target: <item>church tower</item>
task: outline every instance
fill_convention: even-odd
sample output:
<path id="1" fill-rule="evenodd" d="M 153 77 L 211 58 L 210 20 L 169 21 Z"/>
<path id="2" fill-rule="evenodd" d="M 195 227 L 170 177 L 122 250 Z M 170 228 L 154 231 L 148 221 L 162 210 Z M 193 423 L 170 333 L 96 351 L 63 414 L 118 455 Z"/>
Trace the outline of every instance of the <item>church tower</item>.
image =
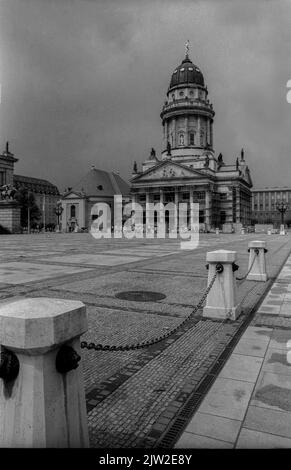
<path id="1" fill-rule="evenodd" d="M 213 141 L 213 124 L 215 113 L 212 105 L 208 98 L 208 91 L 201 71 L 189 58 L 189 41 L 185 47 L 185 57 L 182 62 L 172 73 L 161 115 L 164 136 L 162 150 L 160 155 L 152 148 L 146 160 L 142 162 L 141 171 L 134 165 L 131 182 L 131 194 L 133 202 L 138 202 L 145 209 L 148 203 L 166 203 L 174 202 L 178 210 L 180 203 L 191 203 L 195 202 L 199 204 L 199 220 L 202 230 L 219 227 L 228 226 L 227 230 L 232 230 L 232 224 L 249 224 L 250 220 L 251 200 L 251 191 L 252 183 L 249 170 L 242 151 L 240 160 L 233 164 L 226 163 L 222 154 L 215 155 Z"/>
<path id="2" fill-rule="evenodd" d="M 171 77 L 170 84 L 167 93 L 167 97 L 162 110 L 161 115 L 163 127 L 163 142 L 162 159 L 171 159 L 186 165 L 198 160 L 204 161 L 207 155 L 210 159 L 210 163 L 209 167 L 215 170 L 216 162 L 214 159 L 213 142 L 213 119 L 215 114 L 213 107 L 208 98 L 208 91 L 205 85 L 203 74 L 197 66 L 193 64 L 189 57 L 189 45 L 186 43 L 185 57 L 181 64 L 175 69 Z"/>

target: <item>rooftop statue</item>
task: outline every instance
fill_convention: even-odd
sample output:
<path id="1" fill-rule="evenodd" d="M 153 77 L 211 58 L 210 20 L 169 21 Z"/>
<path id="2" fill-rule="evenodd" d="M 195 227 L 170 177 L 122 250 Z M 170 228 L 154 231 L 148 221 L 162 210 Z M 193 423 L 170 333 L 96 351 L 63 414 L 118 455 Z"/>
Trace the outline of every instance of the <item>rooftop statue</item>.
<path id="1" fill-rule="evenodd" d="M 156 159 L 156 152 L 154 148 L 151 149 L 150 157 L 151 161 L 153 159 Z"/>

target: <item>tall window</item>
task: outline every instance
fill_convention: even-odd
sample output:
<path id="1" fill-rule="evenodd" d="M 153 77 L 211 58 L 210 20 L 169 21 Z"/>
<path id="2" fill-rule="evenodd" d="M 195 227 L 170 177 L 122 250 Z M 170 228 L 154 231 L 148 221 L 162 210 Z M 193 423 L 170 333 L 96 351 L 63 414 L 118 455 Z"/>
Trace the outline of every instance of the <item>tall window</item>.
<path id="1" fill-rule="evenodd" d="M 190 145 L 194 145 L 195 143 L 195 137 L 194 132 L 190 132 L 189 137 L 189 143 Z"/>
<path id="2" fill-rule="evenodd" d="M 70 209 L 71 218 L 75 218 L 76 216 L 76 206 L 74 205 L 72 205 Z"/>
<path id="3" fill-rule="evenodd" d="M 2 186 L 6 184 L 6 175 L 5 171 L 0 171 L 0 186 Z"/>

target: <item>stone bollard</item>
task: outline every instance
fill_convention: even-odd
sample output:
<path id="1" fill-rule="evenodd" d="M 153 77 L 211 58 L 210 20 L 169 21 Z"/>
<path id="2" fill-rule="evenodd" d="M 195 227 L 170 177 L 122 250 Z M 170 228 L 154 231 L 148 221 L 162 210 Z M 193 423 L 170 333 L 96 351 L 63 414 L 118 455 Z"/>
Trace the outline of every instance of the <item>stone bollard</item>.
<path id="1" fill-rule="evenodd" d="M 218 273 L 213 285 L 207 297 L 206 305 L 203 310 L 203 317 L 221 318 L 224 319 L 230 314 L 230 319 L 235 320 L 238 316 L 240 312 L 240 306 L 237 301 L 237 289 L 235 276 L 234 272 L 237 268 L 236 263 L 236 251 L 219 250 L 207 253 L 208 270 L 208 285 L 209 285 L 218 267 Z"/>
<path id="2" fill-rule="evenodd" d="M 23 448 L 64 447 L 80 448 L 89 446 L 86 408 L 83 382 L 82 367 L 78 363 L 80 359 L 80 335 L 87 330 L 86 308 L 82 302 L 47 298 L 34 298 L 30 299 L 21 299 L 0 304 L 0 342 L 3 351 L 0 372 L 0 447 L 19 447 Z"/>
<path id="3" fill-rule="evenodd" d="M 282 223 L 280 226 L 280 235 L 285 235 L 285 227 Z"/>
<path id="4" fill-rule="evenodd" d="M 267 231 L 267 235 L 271 235 L 272 234 L 271 229 L 268 229 Z"/>
<path id="5" fill-rule="evenodd" d="M 266 266 L 265 253 L 267 252 L 266 245 L 266 241 L 251 241 L 248 246 L 249 256 L 249 260 L 248 269 L 252 268 L 251 269 L 246 278 L 248 280 L 263 281 L 264 283 L 268 279 L 266 271 Z"/>
<path id="6" fill-rule="evenodd" d="M 243 234 L 244 236 L 245 232 L 245 228 L 242 228 L 241 230 L 241 234 Z"/>
<path id="7" fill-rule="evenodd" d="M 216 228 L 215 231 L 216 235 L 219 235 L 219 228 Z"/>

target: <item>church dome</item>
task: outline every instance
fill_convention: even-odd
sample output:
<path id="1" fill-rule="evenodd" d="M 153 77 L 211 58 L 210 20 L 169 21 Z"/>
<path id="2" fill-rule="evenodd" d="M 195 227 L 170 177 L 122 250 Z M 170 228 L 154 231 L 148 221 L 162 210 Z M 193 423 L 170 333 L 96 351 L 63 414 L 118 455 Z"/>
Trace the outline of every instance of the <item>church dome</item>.
<path id="1" fill-rule="evenodd" d="M 202 73 L 198 67 L 194 65 L 187 54 L 185 58 L 182 62 L 175 70 L 172 75 L 169 90 L 174 87 L 179 85 L 183 85 L 192 84 L 199 85 L 204 87 L 204 78 Z"/>

